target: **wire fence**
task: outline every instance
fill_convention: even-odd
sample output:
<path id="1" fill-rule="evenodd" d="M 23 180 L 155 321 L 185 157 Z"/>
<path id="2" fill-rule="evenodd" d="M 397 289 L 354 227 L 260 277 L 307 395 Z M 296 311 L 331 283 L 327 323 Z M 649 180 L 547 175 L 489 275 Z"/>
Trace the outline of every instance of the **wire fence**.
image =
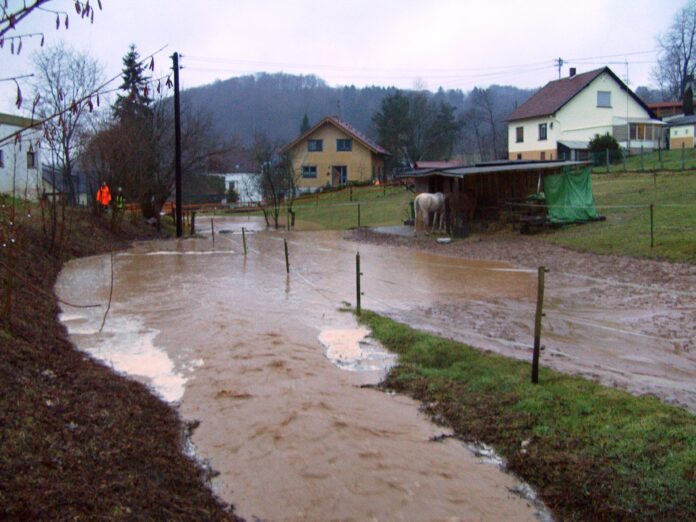
<path id="1" fill-rule="evenodd" d="M 675 149 L 661 149 L 649 150 L 642 147 L 636 150 L 627 151 L 623 149 L 610 149 L 594 152 L 589 152 L 586 159 L 592 163 L 594 173 L 623 172 L 642 172 L 665 171 L 678 172 L 692 169 L 696 169 L 696 149 L 683 146 Z"/>

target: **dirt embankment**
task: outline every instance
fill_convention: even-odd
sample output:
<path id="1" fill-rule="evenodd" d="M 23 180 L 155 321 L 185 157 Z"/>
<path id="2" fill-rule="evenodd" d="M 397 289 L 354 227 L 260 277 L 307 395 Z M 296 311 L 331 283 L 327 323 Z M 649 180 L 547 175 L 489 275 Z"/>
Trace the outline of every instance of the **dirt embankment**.
<path id="1" fill-rule="evenodd" d="M 0 319 L 0 520 L 142 519 L 151 520 L 236 520 L 231 508 L 224 506 L 208 488 L 209 474 L 183 453 L 185 429 L 174 410 L 149 392 L 145 386 L 117 374 L 73 348 L 57 318 L 58 311 L 52 289 L 63 260 L 49 254 L 40 224 L 28 219 L 17 229 L 15 276 L 10 276 L 6 267 L 0 268 L 0 280 L 3 304 L 8 280 L 12 278 L 13 292 L 10 316 Z M 110 234 L 107 220 L 95 220 L 84 212 L 73 214 L 72 232 L 63 257 L 84 256 L 125 247 L 130 240 L 152 237 L 152 232 L 124 223 L 117 234 Z M 0 259 L 7 263 L 6 250 Z"/>

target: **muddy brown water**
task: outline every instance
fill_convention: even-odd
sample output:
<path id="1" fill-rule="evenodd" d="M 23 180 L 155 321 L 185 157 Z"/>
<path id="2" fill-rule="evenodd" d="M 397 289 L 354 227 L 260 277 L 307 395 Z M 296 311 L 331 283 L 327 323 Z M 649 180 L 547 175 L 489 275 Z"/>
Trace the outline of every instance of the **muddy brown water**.
<path id="1" fill-rule="evenodd" d="M 500 263 L 449 258 L 395 248 L 344 241 L 335 232 L 263 233 L 261 222 L 217 218 L 215 245 L 209 238 L 144 243 L 115 256 L 113 304 L 102 333 L 98 332 L 104 309 L 65 309 L 62 317 L 76 345 L 120 370 L 145 381 L 167 400 L 177 403 L 183 418 L 202 421 L 193 437 L 198 453 L 220 472 L 213 485 L 222 498 L 235 504 L 243 517 L 273 520 L 534 520 L 537 510 L 515 492 L 521 483 L 474 456 L 457 441 L 429 442 L 444 431 L 424 419 L 414 401 L 358 386 L 378 382 L 394 358 L 364 340 L 352 315 L 338 310 L 343 301 L 355 303 L 355 252 L 360 249 L 363 273 L 363 306 L 427 330 L 516 357 L 529 359 L 536 288 L 536 271 Z M 696 405 L 694 357 L 686 350 L 674 350 L 675 335 L 653 332 L 643 324 L 654 320 L 655 309 L 637 304 L 628 310 L 597 299 L 605 283 L 581 278 L 554 278 L 547 285 L 544 363 L 562 370 L 587 374 L 638 392 L 651 392 L 692 407 Z M 72 261 L 64 268 L 56 287 L 59 297 L 70 302 L 105 304 L 109 293 L 110 267 L 108 255 Z M 289 239 L 291 274 L 285 274 L 283 237 Z M 249 230 L 249 256 L 242 256 L 241 225 Z M 665 305 L 659 314 L 666 322 L 675 312 Z"/>

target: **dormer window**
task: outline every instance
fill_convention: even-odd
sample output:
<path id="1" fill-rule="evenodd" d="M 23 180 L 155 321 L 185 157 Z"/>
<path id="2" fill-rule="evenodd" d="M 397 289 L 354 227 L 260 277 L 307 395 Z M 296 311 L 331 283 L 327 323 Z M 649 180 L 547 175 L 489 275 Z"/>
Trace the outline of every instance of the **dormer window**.
<path id="1" fill-rule="evenodd" d="M 611 108 L 611 91 L 597 91 L 597 107 L 602 108 Z"/>

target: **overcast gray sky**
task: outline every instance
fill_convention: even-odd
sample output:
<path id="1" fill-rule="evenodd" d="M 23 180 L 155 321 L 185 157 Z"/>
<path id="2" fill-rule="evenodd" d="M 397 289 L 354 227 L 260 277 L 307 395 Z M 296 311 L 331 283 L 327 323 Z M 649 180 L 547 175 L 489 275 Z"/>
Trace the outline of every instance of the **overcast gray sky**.
<path id="1" fill-rule="evenodd" d="M 169 57 L 175 50 L 183 54 L 182 86 L 189 87 L 258 71 L 315 74 L 333 85 L 393 85 L 407 89 L 417 84 L 434 91 L 439 87 L 469 89 L 494 83 L 534 88 L 559 77 L 554 62 L 559 56 L 569 63 L 562 68 L 564 76 L 571 65 L 580 72 L 609 64 L 622 79 L 626 74 L 626 59 L 631 87 L 653 84 L 649 75 L 655 60 L 656 36 L 668 28 L 675 13 L 686 0 L 476 0 L 282 0 L 102 0 L 103 11 L 97 11 L 93 25 L 77 17 L 71 0 L 55 0 L 46 7 L 70 13 L 70 29 L 55 31 L 55 15 L 37 11 L 18 26 L 18 33 L 45 32 L 47 47 L 62 40 L 75 49 L 88 52 L 103 64 L 106 78 L 117 75 L 129 43 L 135 43 L 143 56 L 167 46 L 156 58 L 157 74 L 164 74 L 170 65 Z M 30 73 L 32 52 L 39 48 L 39 38 L 24 41 L 21 56 L 11 56 L 8 44 L 0 52 L 0 78 Z M 10 82 L 0 82 L 0 111 L 14 113 L 14 88 Z M 18 5 L 22 0 L 10 0 L 10 7 Z M 29 92 L 26 79 L 21 84 Z"/>

